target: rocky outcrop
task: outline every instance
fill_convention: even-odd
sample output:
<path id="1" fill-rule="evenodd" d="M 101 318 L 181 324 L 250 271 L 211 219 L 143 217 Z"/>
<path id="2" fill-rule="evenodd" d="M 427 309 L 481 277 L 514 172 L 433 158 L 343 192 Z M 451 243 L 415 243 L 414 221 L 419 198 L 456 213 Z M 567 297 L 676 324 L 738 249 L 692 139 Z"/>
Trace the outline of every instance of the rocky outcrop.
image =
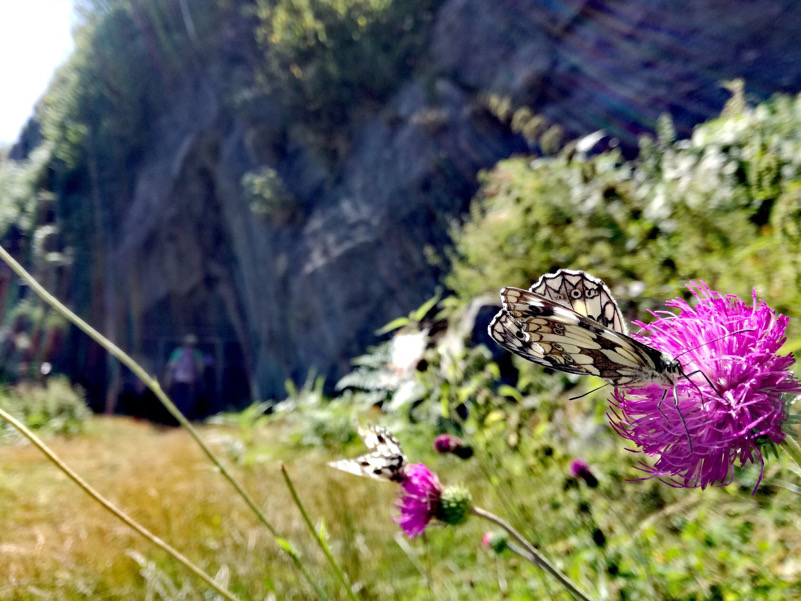
<path id="1" fill-rule="evenodd" d="M 414 81 L 404 87 L 385 112 L 365 123 L 333 184 L 334 175 L 314 159 L 311 150 L 291 141 L 284 155 L 264 159 L 252 126 L 229 120 L 213 101 L 196 103 L 197 111 L 184 127 L 168 118 L 170 133 L 148 169 L 144 169 L 133 201 L 119 228 L 122 234 L 114 257 L 119 320 L 133 321 L 142 341 L 148 341 L 157 363 L 163 361 L 165 349 L 185 331 L 193 331 L 209 346 L 216 340 L 239 346 L 242 357 L 221 356 L 231 377 L 247 378 L 256 397 L 281 396 L 287 377 L 302 381 L 310 370 L 333 379 L 347 370 L 350 358 L 364 351 L 378 327 L 420 305 L 435 289 L 440 274 L 426 259 L 425 248 L 443 249 L 450 220 L 464 210 L 474 190 L 478 171 L 525 146 L 498 122 L 473 109 L 470 95 L 443 79 L 430 91 Z M 275 215 L 261 217 L 253 212 L 240 186 L 243 175 L 266 162 L 277 171 L 296 208 L 291 216 L 279 224 Z M 228 392 L 233 382 L 221 386 Z"/>
<path id="2" fill-rule="evenodd" d="M 269 106 L 261 107 L 259 118 L 246 119 L 231 112 L 210 79 L 185 91 L 162 118 L 149 153 L 138 169 L 132 203 L 121 211 L 113 253 L 113 322 L 122 345 L 148 357 L 157 370 L 184 332 L 194 331 L 214 361 L 222 404 L 242 404 L 250 398 L 281 397 L 286 379 L 303 381 L 311 371 L 333 379 L 347 371 L 350 359 L 375 341 L 374 329 L 420 305 L 435 289 L 442 272 L 426 259 L 427 247 L 440 251 L 447 245 L 449 222 L 462 214 L 477 186 L 477 172 L 529 147 L 508 123 L 486 109 L 489 94 L 508 99 L 512 107 L 528 106 L 577 137 L 602 128 L 630 149 L 664 112 L 672 114 L 681 133 L 718 113 L 728 96 L 720 82 L 742 76 L 754 98 L 801 89 L 801 46 L 797 42 L 801 7 L 792 0 L 704 1 L 678 7 L 675 2 L 476 0 L 448 0 L 435 16 L 424 77 L 410 75 L 389 102 L 360 124 L 340 162 L 326 162 Z M 289 200 L 266 217 L 253 211 L 241 184 L 244 175 L 266 166 L 278 174 Z"/>
<path id="3" fill-rule="evenodd" d="M 452 0 L 439 13 L 432 45 L 433 55 L 460 85 L 507 94 L 578 136 L 601 128 L 627 146 L 635 145 L 638 134 L 653 132 L 657 117 L 666 112 L 673 117 L 680 133 L 688 134 L 694 125 L 717 115 L 730 94 L 721 84 L 742 77 L 752 98 L 763 99 L 777 92 L 799 91 L 801 50 L 795 20 L 801 17 L 801 6 L 788 0 L 734 1 L 706 0 L 680 6 L 667 0 L 644 2 L 617 0 L 571 0 L 551 2 Z"/>

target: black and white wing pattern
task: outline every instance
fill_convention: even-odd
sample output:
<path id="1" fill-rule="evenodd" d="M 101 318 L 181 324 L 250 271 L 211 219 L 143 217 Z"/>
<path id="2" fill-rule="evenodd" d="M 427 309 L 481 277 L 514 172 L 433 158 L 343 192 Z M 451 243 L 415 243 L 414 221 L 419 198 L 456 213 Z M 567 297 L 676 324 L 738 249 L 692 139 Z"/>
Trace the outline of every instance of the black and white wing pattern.
<path id="1" fill-rule="evenodd" d="M 494 318 L 489 327 L 490 336 L 505 349 L 537 364 L 573 374 L 584 375 L 591 373 L 586 367 L 572 363 L 570 359 L 566 360 L 555 354 L 549 352 L 564 348 L 557 344 L 557 348 L 535 342 L 525 330 L 525 325 L 508 312 L 502 309 Z M 554 322 L 553 327 L 555 336 L 566 334 L 566 328 Z M 522 290 L 505 288 L 501 292 L 502 296 L 509 290 L 527 292 Z"/>
<path id="2" fill-rule="evenodd" d="M 503 288 L 501 294 L 503 307 L 489 325 L 489 335 L 504 348 L 537 364 L 568 373 L 601 377 L 615 387 L 634 388 L 654 383 L 664 386 L 673 386 L 681 373 L 681 366 L 675 359 L 579 312 L 570 306 L 537 293 L 516 288 Z M 609 295 L 613 308 L 618 309 L 605 285 L 601 281 L 603 294 Z M 613 323 L 619 312 L 610 314 Z M 543 276 L 538 284 L 549 281 Z"/>
<path id="3" fill-rule="evenodd" d="M 620 333 L 627 334 L 627 328 L 617 304 L 609 289 L 603 281 L 585 272 L 567 269 L 561 269 L 556 272 L 543 275 L 529 290 L 534 293 L 570 308 L 576 312 Z"/>
<path id="4" fill-rule="evenodd" d="M 379 480 L 399 482 L 403 480 L 407 461 L 403 453 L 399 442 L 391 432 L 382 426 L 371 425 L 366 428 L 358 427 L 359 434 L 370 452 L 355 459 L 345 459 L 329 463 L 328 465 L 342 471 Z"/>

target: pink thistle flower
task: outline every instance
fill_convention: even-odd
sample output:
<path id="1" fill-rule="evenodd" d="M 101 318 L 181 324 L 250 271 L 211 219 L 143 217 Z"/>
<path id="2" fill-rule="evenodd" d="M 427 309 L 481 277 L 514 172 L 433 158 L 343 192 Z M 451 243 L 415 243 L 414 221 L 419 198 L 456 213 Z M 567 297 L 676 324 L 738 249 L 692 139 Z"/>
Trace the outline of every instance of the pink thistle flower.
<path id="1" fill-rule="evenodd" d="M 435 438 L 434 447 L 438 453 L 445 454 L 451 453 L 456 448 L 462 446 L 461 440 L 449 434 L 440 434 Z"/>
<path id="2" fill-rule="evenodd" d="M 407 465 L 405 472 L 405 478 L 401 483 L 403 492 L 400 501 L 397 505 L 401 515 L 395 519 L 409 538 L 414 538 L 422 534 L 430 521 L 437 516 L 440 506 L 443 489 L 436 475 L 432 473 L 424 463 Z"/>
<path id="3" fill-rule="evenodd" d="M 434 441 L 434 447 L 437 452 L 443 454 L 452 454 L 462 459 L 468 459 L 473 456 L 474 451 L 472 447 L 466 444 L 458 437 L 448 434 L 439 434 Z"/>
<path id="4" fill-rule="evenodd" d="M 757 442 L 781 443 L 786 436 L 781 427 L 788 417 L 783 395 L 801 392 L 801 383 L 794 378 L 790 370 L 795 361 L 792 355 L 780 356 L 776 354 L 784 342 L 788 318 L 775 312 L 753 293 L 753 303 L 749 305 L 736 296 L 713 292 L 702 282 L 688 286 L 698 302 L 695 308 L 680 298 L 667 302 L 666 306 L 678 309 L 679 314 L 661 310 L 652 314 L 658 319 L 650 324 L 634 322 L 642 331 L 632 337 L 680 360 L 685 374 L 701 373 L 680 378 L 674 387 L 679 401 L 677 409 L 672 391 L 654 384 L 637 389 L 615 389 L 615 405 L 608 416 L 612 426 L 621 436 L 632 441 L 645 453 L 658 458 L 652 467 L 642 465 L 641 470 L 673 486 L 691 488 L 731 484 L 735 463 L 741 467 L 750 462 L 758 463 L 764 469 L 764 460 Z"/>
<path id="5" fill-rule="evenodd" d="M 587 473 L 591 473 L 589 466 L 584 460 L 580 459 L 575 459 L 571 461 L 570 467 L 570 471 L 571 475 L 575 478 L 579 478 L 583 477 Z"/>
<path id="6" fill-rule="evenodd" d="M 584 460 L 576 458 L 570 463 L 570 473 L 575 478 L 584 480 L 587 485 L 591 488 L 597 487 L 599 483 L 589 466 Z"/>
<path id="7" fill-rule="evenodd" d="M 492 550 L 495 554 L 500 554 L 508 548 L 508 539 L 509 537 L 507 532 L 503 530 L 498 530 L 494 531 L 488 531 L 483 534 L 481 541 L 482 546 L 487 549 Z"/>

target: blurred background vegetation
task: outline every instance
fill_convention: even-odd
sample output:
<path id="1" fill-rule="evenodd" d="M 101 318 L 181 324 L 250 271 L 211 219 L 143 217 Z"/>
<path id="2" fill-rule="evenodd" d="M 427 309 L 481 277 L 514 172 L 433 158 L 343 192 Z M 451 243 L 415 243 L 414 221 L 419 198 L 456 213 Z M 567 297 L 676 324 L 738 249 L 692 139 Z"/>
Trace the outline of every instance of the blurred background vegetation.
<path id="1" fill-rule="evenodd" d="M 789 599 L 801 595 L 798 474 L 784 458 L 770 458 L 760 490 L 750 495 L 759 469 L 750 465 L 726 488 L 684 492 L 654 481 L 636 482 L 638 457 L 625 450 L 606 423 L 608 401 L 600 392 L 570 403 L 595 383 L 520 362 L 490 343 L 483 334 L 502 285 L 526 287 L 543 273 L 564 267 L 586 270 L 606 281 L 629 319 L 642 318 L 697 279 L 722 292 L 750 299 L 753 289 L 773 307 L 791 317 L 785 352 L 801 349 L 801 97 L 780 94 L 760 103 L 749 100 L 747 82 L 732 82 L 721 115 L 689 129 L 665 114 L 634 144 L 606 135 L 581 136 L 517 99 L 475 90 L 469 111 L 516 138 L 473 184 L 456 186 L 449 213 L 430 203 L 423 228 L 445 227 L 447 243 L 422 245 L 442 288 L 439 295 L 422 285 L 401 304 L 402 285 L 375 293 L 394 313 L 368 310 L 363 327 L 369 334 L 338 357 L 339 371 L 294 369 L 271 374 L 286 390 L 210 419 L 202 434 L 227 457 L 267 512 L 321 575 L 325 566 L 282 487 L 277 465 L 284 461 L 362 599 L 426 599 L 569 598 L 537 570 L 508 556 L 496 557 L 479 546 L 483 524 L 430 530 L 425 540 L 408 543 L 392 521 L 394 488 L 329 471 L 327 461 L 362 453 L 352 417 L 384 423 L 398 434 L 411 461 L 425 461 L 448 482 L 463 481 L 478 503 L 507 517 L 595 599 Z M 39 130 L 23 159 L 13 149 L 0 165 L 0 238 L 42 281 L 134 346 L 138 336 L 129 314 L 107 321 L 117 247 L 148 156 L 158 154 L 175 94 L 193 94 L 192 78 L 209 77 L 226 104 L 225 120 L 258 123 L 248 138 L 261 154 L 236 172 L 235 185 L 249 214 L 283 245 L 310 251 L 295 237 L 303 226 L 326 229 L 312 217 L 330 208 L 339 181 L 368 120 L 378 114 L 387 129 L 406 118 L 393 100 L 413 72 L 429 96 L 437 96 L 437 70 L 427 49 L 441 1 L 316 0 L 158 2 L 93 0 L 82 2 L 74 56 L 58 73 L 37 111 Z M 204 463 L 184 433 L 123 419 L 90 419 L 83 390 L 41 368 L 46 364 L 105 390 L 113 371 L 102 356 L 2 270 L 4 387 L 0 405 L 50 437 L 58 451 L 147 525 L 197 560 L 246 599 L 312 597 L 296 572 Z M 0 584 L 0 598 L 202 599 L 209 595 L 177 567 L 112 523 L 4 427 L 0 463 L 0 516 L 8 534 L 0 546 L 8 579 Z M 308 152 L 325 175 L 304 194 L 280 157 Z M 293 336 L 336 303 L 291 303 L 284 275 L 268 291 L 300 314 Z M 431 137 L 442 136 L 453 123 L 446 109 L 428 106 L 408 121 Z M 476 450 L 469 461 L 433 453 L 433 438 L 443 432 L 459 435 Z M 587 460 L 601 484 L 591 489 L 568 472 L 572 458 Z M 359 286 L 364 274 L 342 270 L 327 290 Z M 263 345 L 290 348 L 297 338 L 276 336 Z M 438 154 L 435 165 L 455 180 L 454 165 Z M 345 598 L 333 579 L 321 577 L 332 598 Z M 278 253 L 257 255 L 270 266 L 289 260 Z M 363 309 L 358 298 L 336 316 Z M 397 318 L 375 336 L 383 317 Z M 219 216 L 200 210 L 206 222 Z M 239 342 L 257 337 L 248 329 Z M 175 295 L 176 313 L 186 309 Z"/>

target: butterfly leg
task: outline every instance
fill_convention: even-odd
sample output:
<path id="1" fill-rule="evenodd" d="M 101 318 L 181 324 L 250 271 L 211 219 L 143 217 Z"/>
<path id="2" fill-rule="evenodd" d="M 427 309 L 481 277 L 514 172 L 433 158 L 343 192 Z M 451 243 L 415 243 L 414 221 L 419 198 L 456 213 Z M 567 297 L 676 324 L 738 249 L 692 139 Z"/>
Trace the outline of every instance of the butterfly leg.
<path id="1" fill-rule="evenodd" d="M 687 436 L 690 454 L 693 452 L 692 440 L 684 417 L 679 408 L 678 394 L 675 385 L 673 387 L 674 406 Z M 670 420 L 661 408 L 662 404 L 666 397 L 667 393 L 667 388 L 665 388 L 661 398 L 657 405 L 657 410 L 669 424 Z"/>
<path id="2" fill-rule="evenodd" d="M 666 421 L 666 422 L 670 420 L 669 419 L 666 414 L 662 411 L 661 406 L 667 394 L 667 388 L 663 389 L 663 393 L 661 398 L 657 404 L 657 409 Z"/>
<path id="3" fill-rule="evenodd" d="M 708 377 L 702 370 L 699 369 L 694 371 L 687 374 L 682 375 L 687 378 L 690 383 L 695 387 L 699 394 L 703 394 L 699 387 L 691 380 L 690 376 L 700 373 L 704 378 L 709 385 L 721 399 L 725 399 Z"/>
<path id="4" fill-rule="evenodd" d="M 692 440 L 688 429 L 686 423 L 685 419 L 679 408 L 679 402 L 677 390 L 676 386 L 674 384 L 673 389 L 674 405 L 686 433 L 689 447 L 689 452 L 693 454 Z"/>

